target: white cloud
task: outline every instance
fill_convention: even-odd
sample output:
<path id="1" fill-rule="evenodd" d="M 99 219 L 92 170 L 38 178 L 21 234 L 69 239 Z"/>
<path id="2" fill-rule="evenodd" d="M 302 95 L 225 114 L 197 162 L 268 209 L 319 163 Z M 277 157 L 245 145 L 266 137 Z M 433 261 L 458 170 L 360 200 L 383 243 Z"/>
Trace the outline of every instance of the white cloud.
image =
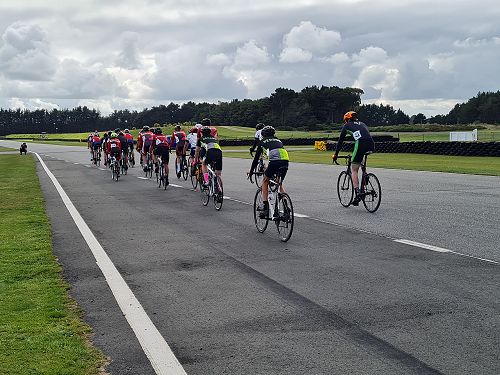
<path id="1" fill-rule="evenodd" d="M 139 37 L 137 33 L 128 32 L 123 35 L 122 45 L 122 49 L 119 53 L 117 60 L 117 65 L 124 68 L 129 69 L 137 69 L 141 67 L 141 59 L 138 47 Z"/>
<path id="2" fill-rule="evenodd" d="M 369 46 L 369 47 L 361 49 L 358 54 L 354 54 L 352 58 L 354 66 L 360 67 L 364 67 L 376 64 L 382 64 L 388 61 L 388 57 L 387 52 L 383 49 L 379 47 Z"/>
<path id="3" fill-rule="evenodd" d="M 266 47 L 260 47 L 257 45 L 255 40 L 250 40 L 241 47 L 237 47 L 234 63 L 240 66 L 253 66 L 270 62 L 270 58 Z"/>
<path id="4" fill-rule="evenodd" d="M 341 36 L 339 32 L 316 26 L 311 21 L 303 21 L 297 26 L 295 26 L 284 36 L 283 41 L 285 48 L 298 48 L 314 52 L 324 53 L 329 51 L 340 43 L 341 39 Z"/>
<path id="5" fill-rule="evenodd" d="M 207 64 L 212 65 L 219 66 L 223 66 L 228 65 L 232 62 L 231 61 L 230 57 L 223 53 L 220 53 L 216 54 L 209 54 L 206 59 Z"/>
<path id="6" fill-rule="evenodd" d="M 280 62 L 291 63 L 308 62 L 312 60 L 312 54 L 310 51 L 304 50 L 300 48 L 294 47 L 286 47 L 281 53 L 279 59 Z"/>
<path id="7" fill-rule="evenodd" d="M 325 62 L 326 63 L 337 64 L 341 64 L 346 63 L 351 61 L 350 57 L 344 52 L 340 52 L 327 57 L 320 58 L 319 61 Z"/>

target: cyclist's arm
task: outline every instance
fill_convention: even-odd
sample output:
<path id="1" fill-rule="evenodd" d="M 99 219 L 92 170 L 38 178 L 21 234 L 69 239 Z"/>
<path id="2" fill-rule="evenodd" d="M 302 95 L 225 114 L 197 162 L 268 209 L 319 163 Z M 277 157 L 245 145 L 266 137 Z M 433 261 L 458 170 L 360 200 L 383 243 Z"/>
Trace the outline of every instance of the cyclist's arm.
<path id="1" fill-rule="evenodd" d="M 250 152 L 253 153 L 259 142 L 259 139 L 258 138 L 254 138 L 254 140 L 253 144 L 250 149 Z"/>
<path id="2" fill-rule="evenodd" d="M 250 169 L 250 173 L 251 175 L 254 171 L 257 165 L 261 155 L 263 153 L 263 149 L 262 146 L 259 145 L 253 159 L 252 164 Z"/>
<path id="3" fill-rule="evenodd" d="M 335 151 L 335 156 L 337 156 L 340 151 L 347 133 L 347 130 L 346 125 L 344 125 L 341 131 L 338 142 L 337 143 Z"/>

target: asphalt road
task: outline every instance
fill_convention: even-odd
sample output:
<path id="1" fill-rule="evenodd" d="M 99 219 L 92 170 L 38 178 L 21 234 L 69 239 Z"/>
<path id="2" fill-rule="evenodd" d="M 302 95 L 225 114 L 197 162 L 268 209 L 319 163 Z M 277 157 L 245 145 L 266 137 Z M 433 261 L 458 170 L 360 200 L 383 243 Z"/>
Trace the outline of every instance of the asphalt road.
<path id="1" fill-rule="evenodd" d="M 199 194 L 186 188 L 171 187 L 166 191 L 157 189 L 152 182 L 136 178 L 143 174 L 136 168 L 116 184 L 107 172 L 83 165 L 89 163 L 88 153 L 80 148 L 31 144 L 30 150 L 40 152 L 49 169 L 53 172 L 189 374 L 414 374 L 436 373 L 459 374 L 500 374 L 500 275 L 500 265 L 450 253 L 439 253 L 395 242 L 391 239 L 407 239 L 499 261 L 500 178 L 374 169 L 382 184 L 384 196 L 381 208 L 375 216 L 359 208 L 344 209 L 337 203 L 332 184 L 341 167 L 292 164 L 286 183 L 296 211 L 311 218 L 297 218 L 294 233 L 288 244 L 280 243 L 273 227 L 261 235 L 254 228 L 251 207 L 241 202 L 251 202 L 256 189 L 245 180 L 244 173 L 248 160 L 224 159 L 225 194 L 234 200 L 225 200 L 222 212 L 201 205 Z M 99 269 L 47 176 L 39 167 L 39 174 L 54 232 L 54 249 L 72 286 L 71 294 L 85 311 L 87 321 L 95 328 L 95 342 L 112 360 L 108 370 L 116 374 L 154 373 L 109 291 Z M 188 188 L 188 182 L 179 182 L 174 178 L 170 182 Z"/>

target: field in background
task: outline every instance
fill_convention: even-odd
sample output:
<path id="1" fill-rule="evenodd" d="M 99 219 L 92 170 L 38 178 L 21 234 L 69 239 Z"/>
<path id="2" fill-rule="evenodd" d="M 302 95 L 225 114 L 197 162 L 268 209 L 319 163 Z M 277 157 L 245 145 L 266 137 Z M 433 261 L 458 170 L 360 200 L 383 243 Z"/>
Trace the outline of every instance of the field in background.
<path id="1" fill-rule="evenodd" d="M 496 157 L 480 157 L 458 156 L 433 155 L 423 154 L 406 154 L 377 153 L 370 155 L 368 161 L 368 168 L 375 167 L 393 169 L 401 169 L 427 171 L 457 173 L 500 176 L 500 158 Z M 321 164 L 332 164 L 332 152 L 319 151 L 315 150 L 289 150 L 290 162 Z M 242 152 L 226 153 L 224 157 L 234 157 L 250 159 L 249 152 Z M 339 159 L 339 164 L 343 163 L 343 160 Z"/>

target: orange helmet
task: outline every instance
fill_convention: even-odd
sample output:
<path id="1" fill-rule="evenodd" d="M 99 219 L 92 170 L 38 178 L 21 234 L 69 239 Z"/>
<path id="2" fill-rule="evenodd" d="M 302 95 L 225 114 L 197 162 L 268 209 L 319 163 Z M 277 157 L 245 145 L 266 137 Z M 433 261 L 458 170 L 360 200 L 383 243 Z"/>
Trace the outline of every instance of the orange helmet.
<path id="1" fill-rule="evenodd" d="M 343 118 L 345 122 L 349 122 L 348 121 L 357 117 L 357 113 L 353 111 L 350 111 L 346 113 L 345 114 Z"/>

